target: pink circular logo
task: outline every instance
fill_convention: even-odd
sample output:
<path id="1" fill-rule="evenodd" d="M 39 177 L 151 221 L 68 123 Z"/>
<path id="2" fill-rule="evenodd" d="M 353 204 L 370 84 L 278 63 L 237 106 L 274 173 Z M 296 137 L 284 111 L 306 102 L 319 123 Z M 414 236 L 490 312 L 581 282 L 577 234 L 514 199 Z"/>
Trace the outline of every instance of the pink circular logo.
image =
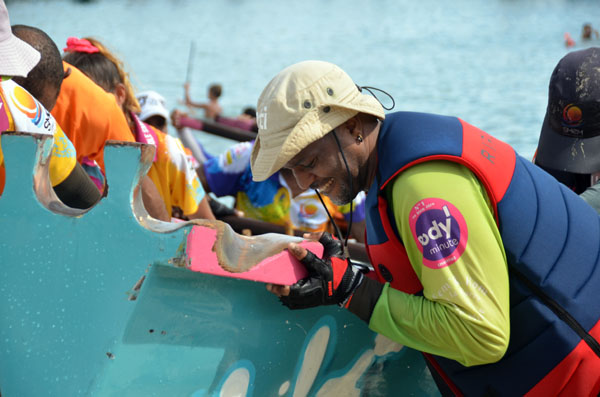
<path id="1" fill-rule="evenodd" d="M 449 202 L 438 198 L 427 198 L 416 203 L 410 213 L 409 222 L 413 237 L 423 256 L 423 265 L 433 269 L 439 269 L 455 263 L 463 253 L 467 244 L 468 232 L 464 218 L 458 209 Z"/>

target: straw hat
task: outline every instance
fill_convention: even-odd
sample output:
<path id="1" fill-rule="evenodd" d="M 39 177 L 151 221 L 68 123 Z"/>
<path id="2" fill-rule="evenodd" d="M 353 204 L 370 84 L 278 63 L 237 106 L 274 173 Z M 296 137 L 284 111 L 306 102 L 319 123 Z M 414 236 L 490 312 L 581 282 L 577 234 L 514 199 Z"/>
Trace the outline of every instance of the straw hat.
<path id="1" fill-rule="evenodd" d="M 288 67 L 275 76 L 262 92 L 257 104 L 257 122 L 259 130 L 251 158 L 252 175 L 255 181 L 265 180 L 280 169 L 290 160 L 308 145 L 326 135 L 334 129 L 359 113 L 371 114 L 381 119 L 385 118 L 384 111 L 380 103 L 370 95 L 363 94 L 349 76 L 340 68 L 332 63 L 321 61 L 304 61 Z"/>

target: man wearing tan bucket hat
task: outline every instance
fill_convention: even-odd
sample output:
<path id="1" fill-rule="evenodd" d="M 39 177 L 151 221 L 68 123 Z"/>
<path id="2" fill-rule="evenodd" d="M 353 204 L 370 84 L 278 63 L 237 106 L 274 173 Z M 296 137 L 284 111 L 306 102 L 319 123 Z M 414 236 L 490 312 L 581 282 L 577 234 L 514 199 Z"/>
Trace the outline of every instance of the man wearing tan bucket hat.
<path id="1" fill-rule="evenodd" d="M 267 289 L 280 297 L 283 304 L 295 310 L 329 304 L 343 306 L 367 322 L 371 329 L 407 346 L 423 351 L 435 380 L 443 395 L 526 395 L 596 395 L 600 390 L 600 300 L 596 299 L 600 283 L 600 218 L 584 201 L 539 168 L 517 154 L 510 146 L 458 118 L 420 113 L 400 112 L 384 115 L 382 106 L 335 64 L 319 61 L 304 61 L 282 70 L 265 88 L 257 103 L 259 133 L 252 155 L 253 179 L 261 181 L 283 167 L 291 169 L 300 187 L 317 189 L 338 204 L 348 203 L 361 190 L 368 191 L 366 239 L 374 277 L 365 277 L 362 269 L 348 261 L 343 242 L 323 233 L 319 241 L 326 247 L 322 259 L 292 243 L 288 249 L 307 267 L 310 276 L 291 286 L 267 285 Z M 572 236 L 575 223 L 578 230 L 589 230 L 587 235 Z"/>

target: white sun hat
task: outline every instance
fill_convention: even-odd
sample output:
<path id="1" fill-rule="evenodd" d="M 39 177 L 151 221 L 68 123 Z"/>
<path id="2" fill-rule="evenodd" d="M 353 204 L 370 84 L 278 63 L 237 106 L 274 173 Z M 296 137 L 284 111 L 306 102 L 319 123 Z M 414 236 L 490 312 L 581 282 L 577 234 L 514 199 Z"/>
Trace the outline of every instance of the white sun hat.
<path id="1" fill-rule="evenodd" d="M 4 0 L 0 0 L 0 76 L 16 76 L 27 77 L 27 75 L 37 64 L 40 59 L 40 53 L 30 45 L 13 35 L 11 28 L 8 11 Z"/>
<path id="2" fill-rule="evenodd" d="M 136 98 L 140 105 L 141 111 L 138 117 L 143 121 L 144 121 L 151 117 L 156 115 L 161 116 L 167 121 L 169 117 L 168 112 L 165 106 L 165 98 L 161 95 L 154 91 L 144 91 L 136 94 Z"/>

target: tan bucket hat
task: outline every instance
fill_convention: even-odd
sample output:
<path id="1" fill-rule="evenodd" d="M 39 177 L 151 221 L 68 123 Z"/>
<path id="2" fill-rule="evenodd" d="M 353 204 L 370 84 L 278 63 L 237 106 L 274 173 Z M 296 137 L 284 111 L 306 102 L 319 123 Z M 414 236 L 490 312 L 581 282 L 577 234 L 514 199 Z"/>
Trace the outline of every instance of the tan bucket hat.
<path id="1" fill-rule="evenodd" d="M 6 6 L 4 0 L 0 0 L 0 76 L 17 76 L 26 77 L 31 70 L 36 66 L 40 59 L 40 53 L 30 45 L 13 35 L 11 28 L 8 11 Z"/>
<path id="2" fill-rule="evenodd" d="M 308 145 L 326 135 L 334 129 L 359 113 L 371 114 L 381 119 L 385 118 L 383 107 L 373 96 L 362 93 L 350 77 L 340 68 L 332 63 L 314 60 L 301 62 L 290 66 L 283 70 L 270 81 L 259 98 L 257 106 L 257 122 L 259 130 L 251 157 L 253 180 L 264 181 L 280 169 L 290 160 Z"/>

